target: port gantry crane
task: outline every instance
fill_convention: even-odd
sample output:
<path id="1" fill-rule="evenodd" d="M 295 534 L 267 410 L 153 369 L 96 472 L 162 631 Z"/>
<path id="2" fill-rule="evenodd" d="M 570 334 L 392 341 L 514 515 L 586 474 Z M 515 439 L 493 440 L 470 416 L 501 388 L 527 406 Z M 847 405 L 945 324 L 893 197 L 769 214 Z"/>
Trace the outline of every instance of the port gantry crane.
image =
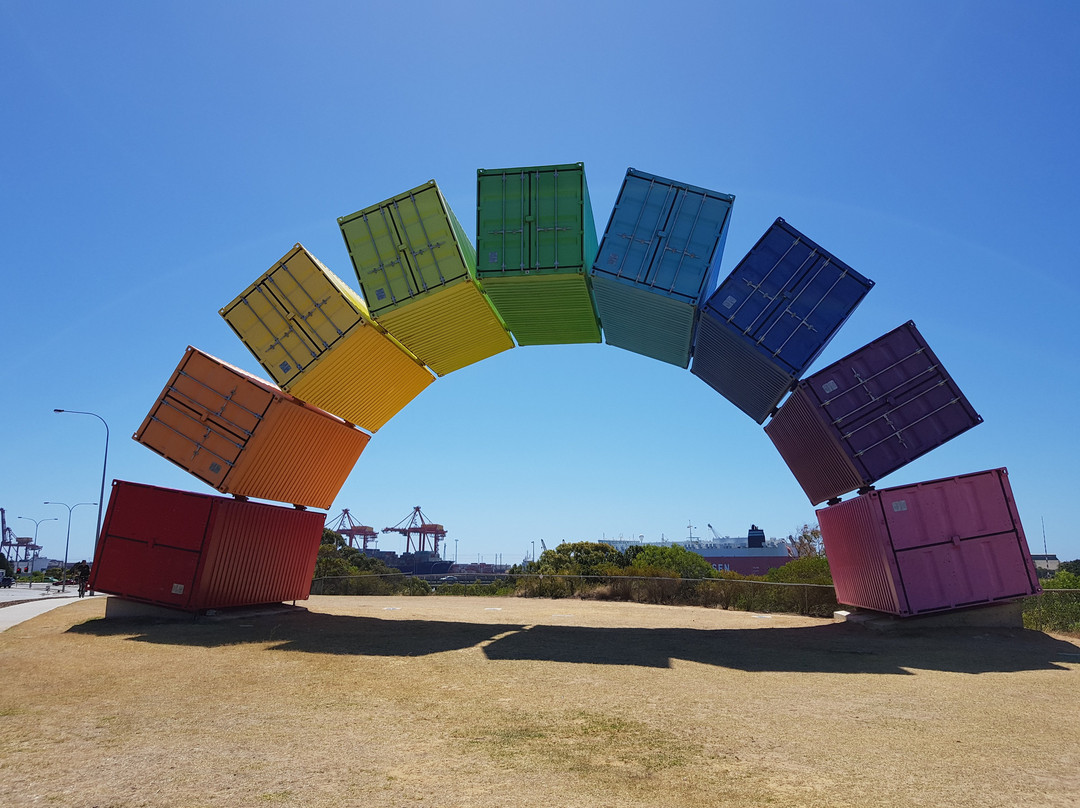
<path id="1" fill-rule="evenodd" d="M 424 552 L 428 550 L 428 539 L 432 540 L 430 550 L 433 556 L 438 556 L 439 543 L 445 539 L 447 532 L 443 525 L 430 522 L 422 512 L 420 506 L 415 506 L 410 514 L 395 526 L 383 528 L 383 533 L 396 532 L 406 537 L 406 553 L 417 552 Z M 415 537 L 415 547 L 412 545 Z"/>
<path id="2" fill-rule="evenodd" d="M 373 527 L 360 524 L 354 519 L 347 507 L 332 523 L 327 525 L 328 529 L 338 533 L 347 539 L 349 546 L 366 552 L 371 545 L 373 549 L 377 542 L 378 533 Z"/>

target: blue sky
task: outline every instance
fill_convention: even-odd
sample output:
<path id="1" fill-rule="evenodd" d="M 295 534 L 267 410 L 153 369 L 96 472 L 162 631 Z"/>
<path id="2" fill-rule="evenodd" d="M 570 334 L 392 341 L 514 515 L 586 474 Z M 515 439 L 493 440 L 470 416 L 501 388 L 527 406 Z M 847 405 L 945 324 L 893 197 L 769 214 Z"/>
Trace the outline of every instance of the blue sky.
<path id="1" fill-rule="evenodd" d="M 108 477 L 211 493 L 211 489 L 130 439 L 189 344 L 266 377 L 216 312 L 299 241 L 356 287 L 336 218 L 434 178 L 473 237 L 476 168 L 583 162 L 600 233 L 628 166 L 736 195 L 721 275 L 726 275 L 778 215 L 877 283 L 812 369 L 820 368 L 911 318 L 986 422 L 879 482 L 881 487 L 1006 466 L 1033 553 L 1046 549 L 1064 559 L 1080 557 L 1073 501 L 1080 487 L 1077 454 L 1076 223 L 1080 218 L 1077 148 L 1080 6 L 1067 2 L 551 2 L 547 3 L 19 2 L 0 1 L 0 222 L 5 247 L 0 502 L 17 534 L 31 536 L 36 518 L 45 556 L 63 557 L 67 513 L 42 501 L 97 501 L 105 431 L 94 417 L 53 414 L 53 408 L 94 411 L 111 427 Z M 751 522 L 780 537 L 815 519 L 814 510 L 760 427 L 688 372 L 604 344 L 517 348 L 441 378 L 375 435 L 334 504 L 379 528 L 397 523 L 416 505 L 447 527 L 460 561 L 520 560 L 536 541 L 685 538 L 688 532 L 744 535 Z M 74 510 L 69 558 L 91 556 L 96 508 Z M 381 548 L 404 549 L 388 534 Z"/>

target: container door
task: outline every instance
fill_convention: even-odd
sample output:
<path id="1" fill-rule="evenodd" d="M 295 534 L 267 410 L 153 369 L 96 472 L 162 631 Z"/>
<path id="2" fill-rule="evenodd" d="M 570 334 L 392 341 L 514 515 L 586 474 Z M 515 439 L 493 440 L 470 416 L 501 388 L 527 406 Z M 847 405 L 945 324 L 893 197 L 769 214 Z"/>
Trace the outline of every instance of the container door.
<path id="1" fill-rule="evenodd" d="M 408 248 L 390 208 L 384 205 L 342 219 L 340 225 L 369 310 L 374 313 L 392 307 L 412 297 L 421 289 L 407 256 Z"/>
<path id="2" fill-rule="evenodd" d="M 531 267 L 529 236 L 525 226 L 526 218 L 529 214 L 530 196 L 528 174 L 524 172 L 482 172 L 478 176 L 477 270 L 482 275 L 493 275 L 508 272 L 518 275 Z"/>
<path id="3" fill-rule="evenodd" d="M 464 276 L 461 253 L 456 234 L 437 188 L 432 184 L 395 200 L 389 209 L 404 247 L 402 254 L 409 264 L 421 292 L 441 287 Z"/>
<path id="4" fill-rule="evenodd" d="M 583 234 L 584 230 L 582 196 L 583 171 L 573 169 L 555 170 L 534 172 L 530 175 L 532 206 L 530 224 L 532 228 L 531 242 L 532 246 L 531 266 L 537 269 L 569 270 L 576 269 L 583 272 Z"/>
<path id="5" fill-rule="evenodd" d="M 595 271 L 613 275 L 627 282 L 643 285 L 678 300 L 696 305 L 714 281 L 723 249 L 733 197 L 678 183 L 631 169 L 625 179 L 596 259 Z"/>
<path id="6" fill-rule="evenodd" d="M 358 310 L 332 281 L 328 271 L 299 244 L 256 283 L 220 312 L 280 385 L 285 385 L 346 334 L 362 317 Z"/>
<path id="7" fill-rule="evenodd" d="M 777 220 L 708 300 L 707 305 L 712 312 L 768 355 L 787 372 L 798 378 L 820 352 L 874 284 L 782 221 Z"/>
<path id="8" fill-rule="evenodd" d="M 1008 533 L 1015 534 L 1017 530 L 1009 504 L 1004 495 L 997 470 L 880 491 L 880 496 L 893 546 L 897 551 L 924 546 L 948 543 L 983 536 Z"/>
<path id="9" fill-rule="evenodd" d="M 662 249 L 661 243 L 666 234 L 663 228 L 674 205 L 677 192 L 670 184 L 662 183 L 650 178 L 628 174 L 615 205 L 597 257 L 596 268 L 602 272 L 635 284 L 650 285 L 655 262 Z"/>
<path id="10" fill-rule="evenodd" d="M 219 485 L 234 465 L 274 398 L 272 393 L 196 349 L 189 349 L 188 353 L 137 434 L 136 438 L 215 487 Z"/>

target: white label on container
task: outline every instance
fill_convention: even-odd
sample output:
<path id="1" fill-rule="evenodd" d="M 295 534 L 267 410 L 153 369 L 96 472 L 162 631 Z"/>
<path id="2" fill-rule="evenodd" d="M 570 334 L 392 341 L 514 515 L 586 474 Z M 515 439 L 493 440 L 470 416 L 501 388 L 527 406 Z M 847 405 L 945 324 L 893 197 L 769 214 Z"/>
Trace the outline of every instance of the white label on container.
<path id="1" fill-rule="evenodd" d="M 179 583 L 174 583 L 171 590 L 173 594 L 178 595 L 182 595 L 184 592 L 184 585 Z"/>
<path id="2" fill-rule="evenodd" d="M 897 500 L 892 503 L 892 508 L 894 512 L 902 512 L 907 510 L 906 500 Z"/>
<path id="3" fill-rule="evenodd" d="M 728 309 L 732 308 L 737 301 L 737 299 L 731 296 L 728 296 L 723 303 L 724 308 Z"/>
<path id="4" fill-rule="evenodd" d="M 833 392 L 838 389 L 838 384 L 833 380 L 829 380 L 822 385 L 822 391 L 827 394 Z"/>

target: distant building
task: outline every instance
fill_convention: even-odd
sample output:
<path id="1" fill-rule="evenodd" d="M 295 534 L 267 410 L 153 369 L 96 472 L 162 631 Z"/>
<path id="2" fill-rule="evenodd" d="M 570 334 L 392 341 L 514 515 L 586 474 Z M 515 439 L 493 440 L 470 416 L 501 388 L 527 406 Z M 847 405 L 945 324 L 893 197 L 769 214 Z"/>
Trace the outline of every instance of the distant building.
<path id="1" fill-rule="evenodd" d="M 1032 554 L 1032 560 L 1037 570 L 1044 570 L 1051 573 L 1056 573 L 1060 566 L 1060 562 L 1056 554 Z"/>

